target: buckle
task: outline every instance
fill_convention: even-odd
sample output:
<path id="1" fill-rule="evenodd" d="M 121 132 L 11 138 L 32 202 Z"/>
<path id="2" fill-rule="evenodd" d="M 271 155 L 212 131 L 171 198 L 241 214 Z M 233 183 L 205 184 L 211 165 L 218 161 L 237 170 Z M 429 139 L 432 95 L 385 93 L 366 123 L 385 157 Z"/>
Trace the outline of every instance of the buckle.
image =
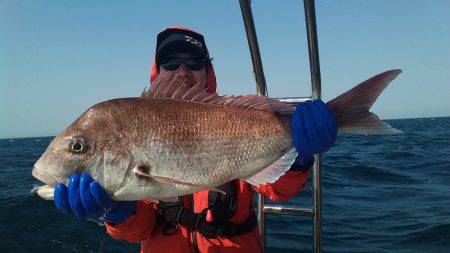
<path id="1" fill-rule="evenodd" d="M 165 221 L 172 224 L 173 225 L 177 225 L 179 221 L 180 221 L 185 210 L 185 209 L 183 205 L 180 200 L 179 202 L 163 202 L 158 204 L 158 214 L 160 214 Z"/>
<path id="2" fill-rule="evenodd" d="M 208 224 L 209 223 L 201 223 L 204 225 L 201 225 L 197 231 L 203 236 L 207 238 L 211 239 L 218 238 L 216 237 L 220 236 L 219 231 L 220 228 L 216 226 Z"/>

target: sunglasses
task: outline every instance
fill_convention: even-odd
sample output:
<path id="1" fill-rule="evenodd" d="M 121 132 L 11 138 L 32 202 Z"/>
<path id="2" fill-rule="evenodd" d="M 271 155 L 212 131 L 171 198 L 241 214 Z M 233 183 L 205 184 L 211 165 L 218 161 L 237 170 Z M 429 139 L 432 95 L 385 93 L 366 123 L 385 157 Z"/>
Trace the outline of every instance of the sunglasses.
<path id="1" fill-rule="evenodd" d="M 168 71 L 172 71 L 177 69 L 184 63 L 185 65 L 189 70 L 196 71 L 202 70 L 205 66 L 207 62 L 208 61 L 204 58 L 190 58 L 186 59 L 172 58 L 173 59 L 169 59 L 164 63 L 162 64 L 163 68 Z"/>

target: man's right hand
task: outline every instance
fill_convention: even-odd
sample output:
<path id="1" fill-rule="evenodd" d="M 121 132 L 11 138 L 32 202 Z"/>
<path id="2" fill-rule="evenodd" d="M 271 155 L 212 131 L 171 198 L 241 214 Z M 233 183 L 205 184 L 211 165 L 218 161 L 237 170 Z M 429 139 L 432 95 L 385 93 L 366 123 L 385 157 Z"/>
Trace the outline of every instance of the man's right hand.
<path id="1" fill-rule="evenodd" d="M 135 202 L 121 201 L 113 201 L 99 183 L 94 180 L 86 173 L 82 173 L 81 176 L 78 174 L 70 174 L 68 186 L 62 184 L 58 184 L 55 186 L 54 201 L 57 208 L 64 213 L 73 215 L 78 218 L 98 218 L 105 221 L 118 224 L 124 221 L 133 214 L 135 207 Z"/>
<path id="2" fill-rule="evenodd" d="M 331 146 L 333 146 L 336 140 L 337 134 L 336 122 L 331 111 L 324 102 L 319 99 L 319 100 L 308 101 L 298 104 L 295 111 L 292 115 L 291 120 L 291 128 L 293 139 L 293 144 L 299 154 L 306 157 L 326 152 Z"/>

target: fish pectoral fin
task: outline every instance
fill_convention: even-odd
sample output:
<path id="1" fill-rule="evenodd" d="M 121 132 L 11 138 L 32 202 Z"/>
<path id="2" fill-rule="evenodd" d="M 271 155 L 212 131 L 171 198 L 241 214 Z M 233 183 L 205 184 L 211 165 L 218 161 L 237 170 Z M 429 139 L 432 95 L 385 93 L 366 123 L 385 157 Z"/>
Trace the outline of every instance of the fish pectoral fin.
<path id="1" fill-rule="evenodd" d="M 222 194 L 226 194 L 227 193 L 223 191 L 214 187 L 207 185 L 197 184 L 186 182 L 180 181 L 170 178 L 159 176 L 152 176 L 153 178 L 170 183 L 188 186 L 197 188 L 206 189 L 218 192 Z"/>
<path id="2" fill-rule="evenodd" d="M 156 176 L 152 175 L 152 178 L 163 181 L 170 183 L 183 185 L 188 186 L 195 187 L 206 188 L 209 186 L 200 185 L 187 182 L 179 181 L 175 179 L 161 176 Z"/>
<path id="3" fill-rule="evenodd" d="M 161 176 L 157 176 L 150 173 L 148 167 L 144 166 L 141 165 L 133 169 L 132 171 L 135 175 L 158 180 L 163 181 L 169 183 L 183 185 L 197 188 L 206 189 L 207 189 L 219 192 L 223 194 L 225 194 L 225 192 L 209 185 L 194 184 L 194 183 L 180 181 L 172 178 Z"/>
<path id="4" fill-rule="evenodd" d="M 284 155 L 267 167 L 260 171 L 246 178 L 242 179 L 248 183 L 255 186 L 264 185 L 268 183 L 273 183 L 281 177 L 288 170 L 295 160 L 296 156 L 297 156 L 297 152 L 294 148 L 289 149 Z"/>

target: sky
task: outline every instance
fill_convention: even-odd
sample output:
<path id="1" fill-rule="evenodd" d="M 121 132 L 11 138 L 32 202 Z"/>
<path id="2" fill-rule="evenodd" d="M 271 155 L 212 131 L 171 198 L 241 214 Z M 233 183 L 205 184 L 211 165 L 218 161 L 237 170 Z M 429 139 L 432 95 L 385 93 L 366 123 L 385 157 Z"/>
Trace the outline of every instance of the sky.
<path id="1" fill-rule="evenodd" d="M 28 1 L 0 0 L 0 138 L 51 136 L 58 134 L 92 105 L 113 98 L 138 96 L 149 83 L 149 73 L 154 55 L 157 33 L 169 26 L 180 25 L 192 28 L 204 34 L 212 58 L 217 77 L 219 93 L 223 95 L 256 93 L 248 45 L 238 0 L 234 1 L 69 1 L 44 0 Z M 327 101 L 348 90 L 358 83 L 386 70 L 399 68 L 404 71 L 381 95 L 371 110 L 383 119 L 450 116 L 450 0 L 421 1 L 409 0 L 383 1 L 324 1 L 316 0 L 317 25 L 322 81 L 322 99 Z M 303 5 L 300 0 L 280 1 L 252 1 L 253 13 L 270 97 L 309 96 L 311 88 Z"/>

